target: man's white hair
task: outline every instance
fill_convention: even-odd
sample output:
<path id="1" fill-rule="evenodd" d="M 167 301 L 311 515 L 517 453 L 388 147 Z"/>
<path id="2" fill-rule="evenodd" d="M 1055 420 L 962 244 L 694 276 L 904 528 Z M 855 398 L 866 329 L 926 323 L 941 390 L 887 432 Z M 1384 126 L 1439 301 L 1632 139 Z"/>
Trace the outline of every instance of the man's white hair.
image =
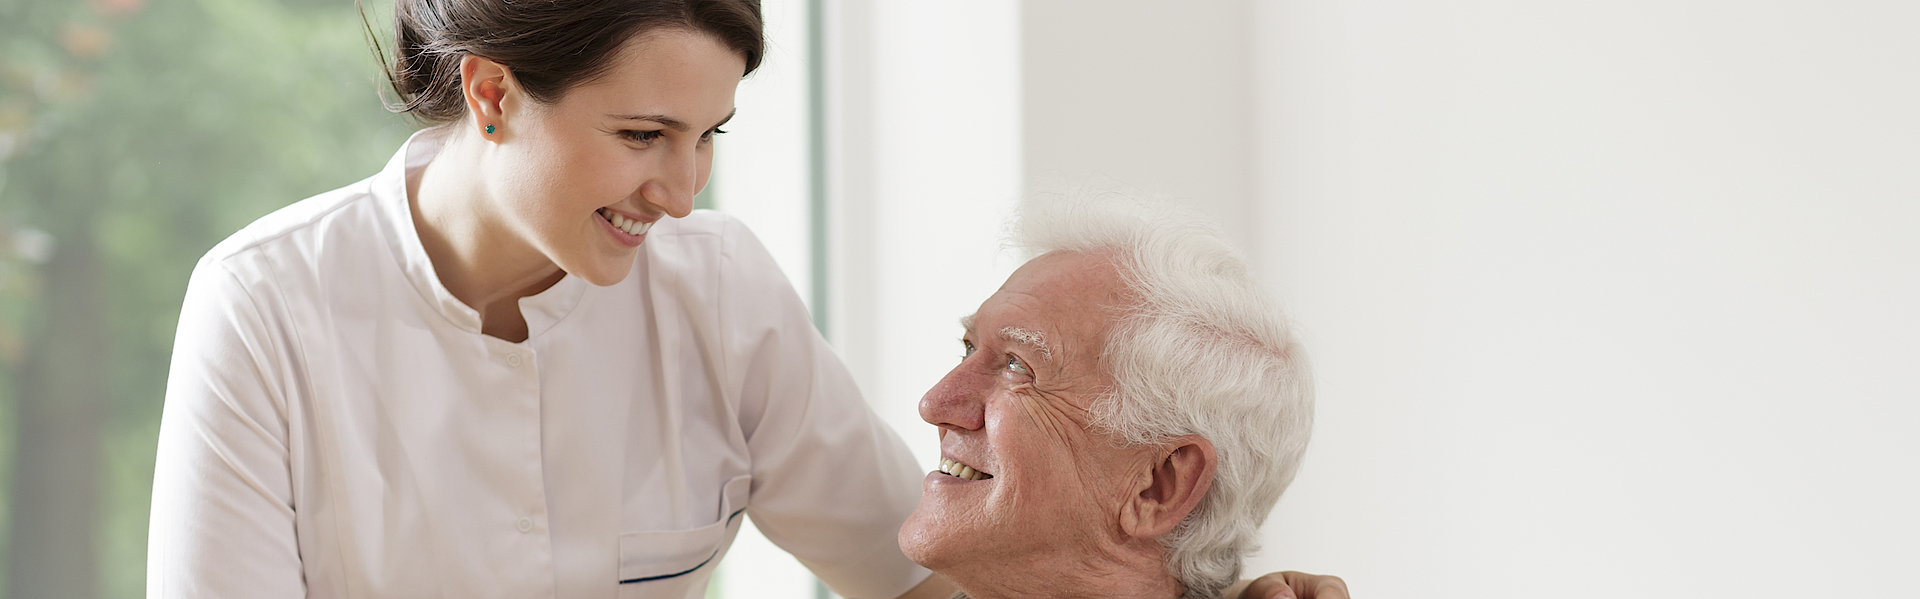
<path id="1" fill-rule="evenodd" d="M 1179 436 L 1196 435 L 1213 443 L 1218 457 L 1215 478 L 1201 502 L 1162 543 L 1168 548 L 1168 572 L 1185 584 L 1186 598 L 1215 598 L 1239 577 L 1243 557 L 1258 548 L 1257 530 L 1294 476 L 1308 442 L 1312 419 L 1312 383 L 1305 357 L 1281 310 L 1250 274 L 1246 263 L 1213 222 L 1192 209 L 1126 192 L 1084 190 L 1072 193 L 1035 195 L 1025 201 L 1012 222 L 1010 245 L 1032 257 L 1054 252 L 1109 253 L 1133 296 L 1111 328 L 1101 358 L 1117 387 L 1094 403 L 1094 424 L 1127 444 L 1160 444 Z"/>

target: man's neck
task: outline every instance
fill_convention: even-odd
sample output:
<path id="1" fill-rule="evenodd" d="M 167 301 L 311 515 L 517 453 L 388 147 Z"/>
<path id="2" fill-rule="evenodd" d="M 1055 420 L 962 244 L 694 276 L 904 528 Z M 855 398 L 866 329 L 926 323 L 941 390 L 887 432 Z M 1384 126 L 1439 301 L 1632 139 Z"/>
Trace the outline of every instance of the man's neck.
<path id="1" fill-rule="evenodd" d="M 1167 572 L 1163 553 L 1156 547 L 1151 551 L 1102 552 L 1098 559 L 1079 559 L 1067 560 L 1027 557 L 1011 563 L 989 564 L 977 570 L 964 568 L 941 572 L 962 589 L 953 599 L 1177 599 L 1185 593 L 1185 587 Z"/>

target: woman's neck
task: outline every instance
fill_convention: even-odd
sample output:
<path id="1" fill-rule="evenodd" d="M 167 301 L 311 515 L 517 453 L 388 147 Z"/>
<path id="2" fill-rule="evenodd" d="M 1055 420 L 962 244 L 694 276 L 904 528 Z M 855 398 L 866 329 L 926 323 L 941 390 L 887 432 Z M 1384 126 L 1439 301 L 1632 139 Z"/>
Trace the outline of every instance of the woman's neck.
<path id="1" fill-rule="evenodd" d="M 481 314 L 482 333 L 513 342 L 524 341 L 528 333 L 517 300 L 542 292 L 560 280 L 566 274 L 536 248 L 516 236 L 499 215 L 498 203 L 481 180 L 484 142 L 452 131 L 440 152 L 427 165 L 408 178 L 408 193 L 415 229 L 441 283 L 458 299 Z"/>

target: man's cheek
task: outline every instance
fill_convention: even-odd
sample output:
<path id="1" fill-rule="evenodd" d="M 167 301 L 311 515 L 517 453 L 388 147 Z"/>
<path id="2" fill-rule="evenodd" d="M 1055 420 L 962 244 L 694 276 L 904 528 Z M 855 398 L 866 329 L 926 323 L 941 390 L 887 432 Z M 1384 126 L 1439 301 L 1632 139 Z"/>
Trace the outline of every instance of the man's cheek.
<path id="1" fill-rule="evenodd" d="M 1037 432 L 1037 436 L 1045 442 L 1049 451 L 1072 451 L 1073 441 L 1081 429 L 1080 425 L 1046 398 L 1022 393 L 1017 399 L 1020 408 L 1018 417 L 1024 421 L 1022 424 Z M 1069 453 L 1055 455 L 1073 455 Z"/>

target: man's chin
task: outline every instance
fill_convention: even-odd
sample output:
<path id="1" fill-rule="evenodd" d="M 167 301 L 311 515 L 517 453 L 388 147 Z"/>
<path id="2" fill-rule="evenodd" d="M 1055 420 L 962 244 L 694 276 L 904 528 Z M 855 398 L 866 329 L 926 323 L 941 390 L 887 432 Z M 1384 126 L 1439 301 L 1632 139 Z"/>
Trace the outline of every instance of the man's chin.
<path id="1" fill-rule="evenodd" d="M 978 514 L 968 514 L 971 510 L 959 507 L 937 494 L 927 494 L 902 526 L 897 539 L 901 549 L 908 558 L 928 569 L 939 570 L 951 567 L 964 559 L 969 544 L 980 541 L 981 533 L 974 521 Z"/>
<path id="2" fill-rule="evenodd" d="M 941 537 L 943 532 L 950 532 L 946 526 L 941 525 L 938 518 L 929 513 L 929 506 L 924 500 L 903 524 L 899 532 L 897 540 L 902 551 L 908 558 L 924 567 L 931 569 L 940 569 L 944 564 L 942 547 L 948 540 Z"/>

